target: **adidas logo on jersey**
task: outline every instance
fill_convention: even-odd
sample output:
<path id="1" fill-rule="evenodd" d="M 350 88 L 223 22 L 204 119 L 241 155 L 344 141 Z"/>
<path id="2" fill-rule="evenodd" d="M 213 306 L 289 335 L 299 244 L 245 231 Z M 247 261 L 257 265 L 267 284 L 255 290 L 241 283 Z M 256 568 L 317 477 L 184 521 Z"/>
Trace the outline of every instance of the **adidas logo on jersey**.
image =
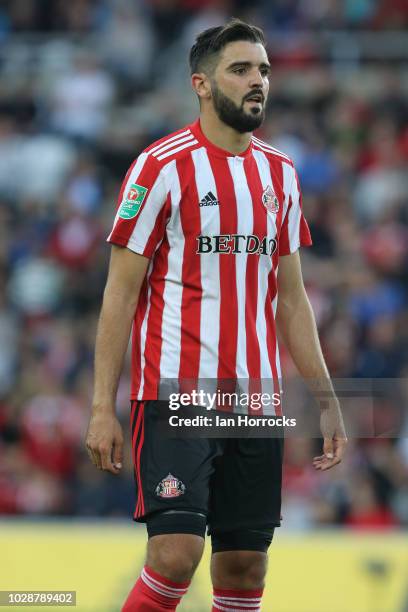
<path id="1" fill-rule="evenodd" d="M 207 206 L 214 206 L 219 205 L 219 201 L 218 200 L 210 190 L 200 201 L 199 204 L 200 207 Z"/>

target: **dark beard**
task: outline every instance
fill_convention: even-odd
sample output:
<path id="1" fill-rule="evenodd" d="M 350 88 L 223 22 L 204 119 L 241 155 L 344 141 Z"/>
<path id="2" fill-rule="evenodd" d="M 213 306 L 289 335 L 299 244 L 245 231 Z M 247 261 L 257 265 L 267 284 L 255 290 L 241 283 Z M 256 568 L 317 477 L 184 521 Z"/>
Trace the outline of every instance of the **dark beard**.
<path id="1" fill-rule="evenodd" d="M 246 113 L 243 108 L 244 100 L 240 106 L 237 106 L 232 100 L 223 94 L 214 81 L 212 83 L 212 89 L 214 108 L 220 120 L 238 132 L 241 133 L 251 132 L 260 127 L 264 120 L 265 116 L 265 112 L 264 108 L 260 111 L 256 108 L 251 109 L 251 114 Z"/>

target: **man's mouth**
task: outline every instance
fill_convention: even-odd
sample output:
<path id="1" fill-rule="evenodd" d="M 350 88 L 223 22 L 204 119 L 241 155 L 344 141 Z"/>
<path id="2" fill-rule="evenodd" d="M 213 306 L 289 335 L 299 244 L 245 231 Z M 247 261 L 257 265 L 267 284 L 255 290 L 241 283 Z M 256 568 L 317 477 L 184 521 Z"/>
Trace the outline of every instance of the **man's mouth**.
<path id="1" fill-rule="evenodd" d="M 260 94 L 254 94 L 251 96 L 246 98 L 246 101 L 251 101 L 256 102 L 262 104 L 263 102 L 263 96 Z"/>

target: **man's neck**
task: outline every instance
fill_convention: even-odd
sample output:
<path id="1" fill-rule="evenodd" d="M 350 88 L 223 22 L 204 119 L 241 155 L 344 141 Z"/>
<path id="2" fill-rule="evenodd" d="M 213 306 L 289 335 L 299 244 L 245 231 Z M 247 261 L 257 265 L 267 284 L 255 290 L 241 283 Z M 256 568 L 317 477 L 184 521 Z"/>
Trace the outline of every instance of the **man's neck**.
<path id="1" fill-rule="evenodd" d="M 223 149 L 229 152 L 233 155 L 239 155 L 247 149 L 251 140 L 252 132 L 240 133 L 224 123 L 214 114 L 205 113 L 200 115 L 200 123 L 202 131 L 206 138 L 212 143 L 218 147 Z"/>

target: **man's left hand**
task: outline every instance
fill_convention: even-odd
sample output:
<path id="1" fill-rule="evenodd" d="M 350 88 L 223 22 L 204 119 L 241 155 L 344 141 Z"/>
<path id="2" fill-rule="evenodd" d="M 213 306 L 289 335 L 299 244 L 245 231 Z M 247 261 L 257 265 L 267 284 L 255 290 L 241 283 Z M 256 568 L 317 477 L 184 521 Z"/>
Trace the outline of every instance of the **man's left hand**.
<path id="1" fill-rule="evenodd" d="M 324 445 L 324 454 L 313 458 L 313 465 L 316 470 L 328 470 L 341 462 L 344 455 L 347 442 L 347 438 L 338 438 L 336 437 L 331 440 L 325 438 Z"/>
<path id="2" fill-rule="evenodd" d="M 335 401 L 324 402 L 321 408 L 320 428 L 324 439 L 323 452 L 321 456 L 314 457 L 313 464 L 316 470 L 328 470 L 341 462 L 344 456 L 347 439 L 341 409 L 336 399 Z"/>

